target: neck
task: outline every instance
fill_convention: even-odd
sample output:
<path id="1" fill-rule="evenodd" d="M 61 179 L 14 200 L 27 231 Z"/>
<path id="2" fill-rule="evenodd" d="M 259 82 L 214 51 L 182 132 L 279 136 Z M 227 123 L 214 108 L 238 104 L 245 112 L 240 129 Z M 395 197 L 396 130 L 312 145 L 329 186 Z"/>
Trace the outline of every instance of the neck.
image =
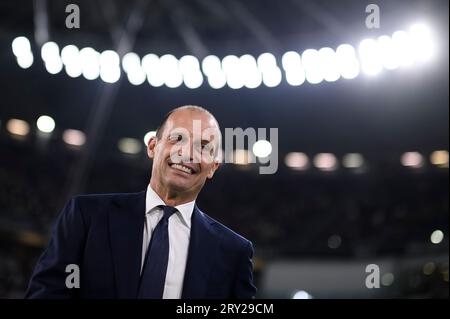
<path id="1" fill-rule="evenodd" d="M 154 179 L 150 179 L 150 186 L 164 202 L 165 204 L 174 207 L 186 203 L 190 202 L 196 199 L 196 194 L 193 194 L 184 192 L 177 192 L 169 189 L 160 183 L 157 183 Z"/>

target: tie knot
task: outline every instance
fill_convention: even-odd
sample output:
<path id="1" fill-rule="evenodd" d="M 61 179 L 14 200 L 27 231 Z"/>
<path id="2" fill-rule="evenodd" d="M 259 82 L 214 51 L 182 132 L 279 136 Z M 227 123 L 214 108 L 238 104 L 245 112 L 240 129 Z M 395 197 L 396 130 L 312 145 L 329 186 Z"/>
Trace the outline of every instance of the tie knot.
<path id="1" fill-rule="evenodd" d="M 173 214 L 178 211 L 177 210 L 175 207 L 164 205 L 160 205 L 159 207 L 163 209 L 164 213 L 163 215 L 163 219 L 168 220 L 172 214 Z"/>

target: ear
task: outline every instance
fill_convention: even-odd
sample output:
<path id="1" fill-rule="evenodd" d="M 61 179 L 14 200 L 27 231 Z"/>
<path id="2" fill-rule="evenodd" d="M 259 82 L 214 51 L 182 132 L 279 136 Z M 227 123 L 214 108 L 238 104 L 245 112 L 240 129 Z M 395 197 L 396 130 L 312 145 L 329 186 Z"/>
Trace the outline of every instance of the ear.
<path id="1" fill-rule="evenodd" d="M 220 163 L 218 162 L 214 162 L 213 165 L 210 170 L 207 176 L 208 179 L 212 179 L 213 176 L 216 170 L 220 167 Z"/>
<path id="2" fill-rule="evenodd" d="M 147 154 L 150 159 L 152 159 L 154 158 L 156 143 L 157 143 L 157 139 L 154 135 L 153 137 L 151 137 L 148 143 L 147 148 Z"/>

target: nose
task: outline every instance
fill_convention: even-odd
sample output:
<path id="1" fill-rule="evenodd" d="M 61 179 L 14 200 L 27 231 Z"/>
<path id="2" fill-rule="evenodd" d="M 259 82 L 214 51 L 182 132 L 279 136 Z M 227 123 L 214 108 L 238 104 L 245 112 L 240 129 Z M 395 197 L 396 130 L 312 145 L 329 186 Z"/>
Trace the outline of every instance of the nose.
<path id="1" fill-rule="evenodd" d="M 182 162 L 193 162 L 193 158 L 194 150 L 193 143 L 189 141 L 186 141 L 186 142 L 178 147 L 177 148 L 176 152 L 178 159 Z"/>

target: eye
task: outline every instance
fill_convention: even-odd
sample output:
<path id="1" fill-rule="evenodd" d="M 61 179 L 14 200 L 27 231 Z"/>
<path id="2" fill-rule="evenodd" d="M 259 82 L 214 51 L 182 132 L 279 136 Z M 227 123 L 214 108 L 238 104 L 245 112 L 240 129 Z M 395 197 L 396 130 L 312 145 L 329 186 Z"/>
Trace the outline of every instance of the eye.
<path id="1" fill-rule="evenodd" d="M 214 147 L 209 143 L 205 144 L 202 144 L 201 149 L 202 147 L 202 151 L 208 152 L 211 156 L 212 155 L 214 151 Z"/>
<path id="2" fill-rule="evenodd" d="M 168 139 L 173 142 L 178 142 L 182 141 L 183 137 L 181 134 L 178 133 L 174 133 L 169 135 Z"/>

